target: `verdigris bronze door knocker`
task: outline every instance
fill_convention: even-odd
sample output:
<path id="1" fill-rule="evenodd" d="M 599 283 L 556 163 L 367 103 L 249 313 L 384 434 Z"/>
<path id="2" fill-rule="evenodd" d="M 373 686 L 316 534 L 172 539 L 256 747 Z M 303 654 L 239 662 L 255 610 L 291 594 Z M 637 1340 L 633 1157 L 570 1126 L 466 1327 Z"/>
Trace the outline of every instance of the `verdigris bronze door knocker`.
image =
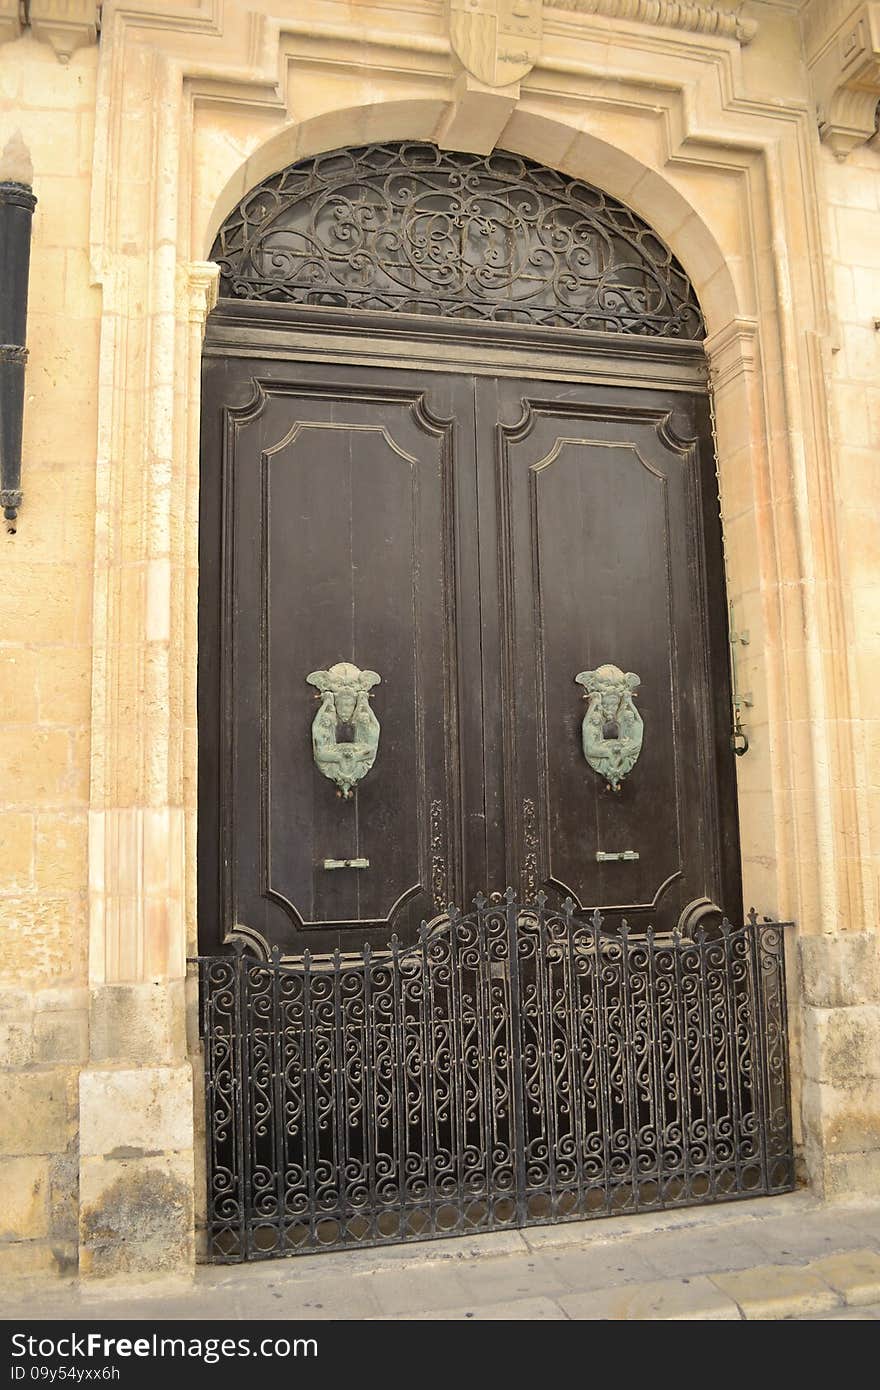
<path id="1" fill-rule="evenodd" d="M 596 669 L 579 673 L 574 679 L 584 687 L 584 697 L 588 702 L 582 725 L 582 743 L 584 756 L 589 765 L 604 778 L 609 789 L 619 793 L 623 781 L 633 769 L 641 751 L 643 739 L 643 721 L 634 704 L 634 692 L 640 684 L 640 677 L 632 672 L 625 673 L 614 664 L 605 664 Z"/>
<path id="2" fill-rule="evenodd" d="M 350 799 L 354 786 L 372 769 L 377 756 L 380 733 L 380 725 L 369 703 L 371 688 L 380 683 L 380 676 L 373 670 L 361 670 L 351 663 L 341 661 L 329 669 L 313 671 L 305 679 L 320 692 L 321 703 L 312 723 L 312 744 L 315 763 L 322 774 L 337 785 L 339 795 Z"/>

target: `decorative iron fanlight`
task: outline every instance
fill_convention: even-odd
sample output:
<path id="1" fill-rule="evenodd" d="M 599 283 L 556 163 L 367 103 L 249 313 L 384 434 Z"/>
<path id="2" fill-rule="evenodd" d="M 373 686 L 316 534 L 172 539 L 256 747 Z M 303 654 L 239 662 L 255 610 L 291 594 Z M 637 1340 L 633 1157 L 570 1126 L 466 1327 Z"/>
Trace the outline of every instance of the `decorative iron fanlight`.
<path id="1" fill-rule="evenodd" d="M 250 191 L 224 222 L 211 253 L 221 270 L 220 295 L 248 300 L 341 307 L 697 340 L 705 337 L 705 327 L 693 287 L 673 253 L 639 216 L 597 188 L 501 150 L 486 156 L 445 151 L 426 143 L 388 143 L 323 154 L 284 169 Z"/>

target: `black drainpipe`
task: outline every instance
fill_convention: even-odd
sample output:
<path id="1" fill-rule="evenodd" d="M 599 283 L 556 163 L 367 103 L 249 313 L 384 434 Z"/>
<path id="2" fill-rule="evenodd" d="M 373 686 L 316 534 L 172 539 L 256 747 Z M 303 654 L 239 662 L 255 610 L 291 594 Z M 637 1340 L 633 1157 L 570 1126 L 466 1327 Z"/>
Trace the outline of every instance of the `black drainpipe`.
<path id="1" fill-rule="evenodd" d="M 29 183 L 3 177 L 0 172 L 0 504 L 10 532 L 14 532 L 18 509 L 22 503 L 21 480 L 22 431 L 26 358 L 26 327 L 32 215 L 37 201 Z M 0 168 L 5 165 L 15 136 L 0 161 Z"/>

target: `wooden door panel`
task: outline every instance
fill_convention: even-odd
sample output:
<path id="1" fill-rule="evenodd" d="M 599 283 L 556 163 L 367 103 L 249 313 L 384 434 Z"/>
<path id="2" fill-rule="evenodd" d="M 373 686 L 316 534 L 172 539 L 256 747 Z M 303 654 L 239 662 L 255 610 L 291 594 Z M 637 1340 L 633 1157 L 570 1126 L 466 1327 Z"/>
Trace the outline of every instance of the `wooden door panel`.
<path id="1" fill-rule="evenodd" d="M 536 615 L 538 701 L 536 706 L 539 755 L 545 771 L 542 800 L 547 833 L 549 878 L 583 903 L 654 902 L 671 876 L 680 874 L 679 779 L 675 776 L 672 692 L 677 685 L 667 479 L 647 463 L 634 445 L 595 438 L 601 431 L 587 429 L 568 438 L 557 437 L 549 454 L 529 467 L 528 481 Z M 618 793 L 595 793 L 600 776 L 586 765 L 581 746 L 583 691 L 574 681 L 577 673 L 609 662 L 640 675 L 642 683 L 635 698 L 646 729 L 639 760 Z M 641 859 L 623 864 L 597 863 L 594 852 L 635 850 L 638 839 Z M 644 832 L 650 826 L 651 853 L 646 852 Z M 626 522 L 622 528 L 618 518 L 623 497 Z"/>
<path id="2" fill-rule="evenodd" d="M 240 357 L 206 358 L 200 546 L 200 734 L 199 906 L 201 939 L 207 947 L 240 926 L 289 952 L 384 947 L 394 931 L 406 941 L 445 904 L 514 885 L 528 898 L 541 888 L 640 925 L 673 926 L 685 905 L 706 896 L 739 915 L 738 840 L 728 729 L 729 696 L 719 528 L 705 401 L 682 393 Z M 310 736 L 317 694 L 305 677 L 344 660 L 380 673 L 369 703 L 381 727 L 376 763 L 347 799 L 316 766 Z M 615 793 L 586 762 L 580 740 L 585 703 L 575 675 L 608 663 L 638 674 L 644 737 L 637 765 Z M 326 869 L 324 860 L 368 860 L 367 868 Z M 599 862 L 597 854 L 624 851 L 639 858 Z"/>
<path id="3" fill-rule="evenodd" d="M 497 506 L 502 730 L 508 875 L 528 894 L 540 887 L 581 904 L 670 927 L 688 902 L 705 895 L 718 900 L 723 894 L 714 752 L 712 673 L 705 610 L 700 465 L 694 402 L 678 401 L 675 430 L 670 423 L 670 403 L 639 393 L 638 402 L 598 388 L 566 388 L 564 394 L 537 385 L 508 382 L 484 387 L 478 412 L 481 459 L 489 456 L 488 432 L 494 432 L 492 495 Z M 635 700 L 645 728 L 639 761 L 616 793 L 586 761 L 581 746 L 584 695 L 574 676 L 609 662 L 642 678 Z M 597 854 L 628 851 L 639 858 L 612 862 L 598 861 Z M 491 488 L 485 468 L 481 490 L 484 501 Z"/>
<path id="4" fill-rule="evenodd" d="M 221 785 L 221 912 L 226 930 L 240 923 L 288 949 L 359 949 L 368 933 L 382 946 L 394 931 L 411 937 L 419 921 L 459 891 L 458 784 L 453 486 L 453 405 L 449 384 L 434 388 L 435 417 L 417 384 L 387 386 L 379 374 L 347 369 L 330 378 L 315 368 L 288 373 L 277 364 L 272 375 L 253 376 L 253 399 L 242 407 L 223 406 L 227 526 L 223 567 L 227 607 L 227 644 L 221 675 L 226 755 Z M 341 661 L 379 672 L 369 703 L 381 727 L 375 764 L 348 798 L 317 768 L 310 730 L 320 702 L 306 676 Z M 364 868 L 327 868 L 324 860 L 368 860 Z M 250 369 L 237 362 L 239 378 Z"/>

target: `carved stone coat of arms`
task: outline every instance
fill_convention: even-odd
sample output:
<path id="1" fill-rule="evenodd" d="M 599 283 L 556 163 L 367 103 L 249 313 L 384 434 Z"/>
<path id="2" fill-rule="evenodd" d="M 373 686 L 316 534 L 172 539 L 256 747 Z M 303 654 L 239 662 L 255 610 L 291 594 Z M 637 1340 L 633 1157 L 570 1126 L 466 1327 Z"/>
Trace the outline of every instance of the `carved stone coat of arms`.
<path id="1" fill-rule="evenodd" d="M 467 71 L 482 82 L 493 87 L 504 86 L 519 80 L 528 73 L 540 55 L 542 32 L 542 0 L 449 0 L 450 41 L 453 49 Z"/>

